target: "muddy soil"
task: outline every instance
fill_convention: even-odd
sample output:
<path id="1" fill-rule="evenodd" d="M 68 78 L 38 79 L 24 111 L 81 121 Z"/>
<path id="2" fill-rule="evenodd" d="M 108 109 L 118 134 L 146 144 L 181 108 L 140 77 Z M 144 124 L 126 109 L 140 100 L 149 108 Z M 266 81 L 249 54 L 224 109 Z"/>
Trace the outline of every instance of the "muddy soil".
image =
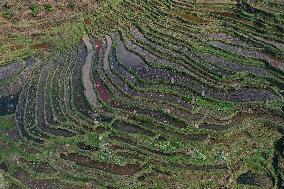
<path id="1" fill-rule="evenodd" d="M 111 172 L 118 175 L 125 176 L 132 176 L 139 171 L 139 166 L 138 166 L 134 164 L 127 164 L 123 166 L 109 163 L 101 162 L 94 160 L 93 161 L 90 157 L 77 154 L 73 153 L 69 154 L 60 154 L 60 156 L 61 158 L 66 160 L 75 162 L 81 166 L 91 168 L 99 169 L 104 171 Z"/>
<path id="2" fill-rule="evenodd" d="M 0 97 L 0 116 L 4 116 L 13 114 L 14 113 L 15 113 L 17 106 L 19 98 L 19 95 L 21 94 L 18 94 L 14 96 L 8 96 Z"/>
<path id="3" fill-rule="evenodd" d="M 242 174 L 237 178 L 237 183 L 240 184 L 254 186 L 260 187 L 264 189 L 266 189 L 273 188 L 274 184 L 274 182 L 272 178 L 266 175 L 261 175 L 254 173 L 250 171 L 247 172 Z"/>
<path id="4" fill-rule="evenodd" d="M 14 62 L 16 63 L 7 64 L 9 65 L 0 67 L 0 82 L 8 79 L 14 76 L 22 70 L 24 65 L 22 62 Z"/>
<path id="5" fill-rule="evenodd" d="M 120 121 L 116 121 L 112 124 L 112 128 L 122 131 L 129 133 L 138 133 L 147 134 L 147 131 L 139 127 L 132 124 L 127 123 Z"/>
<path id="6" fill-rule="evenodd" d="M 144 64 L 144 61 L 138 56 L 128 51 L 125 47 L 124 43 L 121 41 L 118 42 L 117 53 L 118 58 L 125 66 L 134 67 L 139 66 Z"/>

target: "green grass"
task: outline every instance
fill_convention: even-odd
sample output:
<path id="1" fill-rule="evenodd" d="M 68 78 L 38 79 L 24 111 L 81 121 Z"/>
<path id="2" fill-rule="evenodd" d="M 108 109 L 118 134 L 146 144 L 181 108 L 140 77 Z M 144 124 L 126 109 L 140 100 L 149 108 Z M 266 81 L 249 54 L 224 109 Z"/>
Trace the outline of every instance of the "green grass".
<path id="1" fill-rule="evenodd" d="M 10 20 L 13 16 L 14 15 L 12 11 L 11 10 L 7 10 L 3 12 L 2 15 L 5 19 Z"/>
<path id="2" fill-rule="evenodd" d="M 236 180 L 240 174 L 249 170 L 262 174 L 270 173 L 274 178 L 277 172 L 273 167 L 273 160 L 275 156 L 274 143 L 283 135 L 278 131 L 282 129 L 281 118 L 283 100 L 270 100 L 272 101 L 238 103 L 206 97 L 207 94 L 199 94 L 200 88 L 195 90 L 185 83 L 175 82 L 175 86 L 170 82 L 160 80 L 147 81 L 132 73 L 144 86 L 133 84 L 118 71 L 107 73 L 99 68 L 93 72 L 93 82 L 98 75 L 105 83 L 110 92 L 113 100 L 119 101 L 125 105 L 123 110 L 112 107 L 111 102 L 101 102 L 95 109 L 95 113 L 104 115 L 113 119 L 110 123 L 99 122 L 77 112 L 74 102 L 68 102 L 62 99 L 62 94 L 66 91 L 67 81 L 71 80 L 70 86 L 74 87 L 74 73 L 70 73 L 66 69 L 75 70 L 75 62 L 65 55 L 69 49 L 79 42 L 84 33 L 103 41 L 103 37 L 111 31 L 120 32 L 125 42 L 132 39 L 127 31 L 140 26 L 150 40 L 159 43 L 163 47 L 180 54 L 179 45 L 187 46 L 193 49 L 194 53 L 203 52 L 217 55 L 240 64 L 247 64 L 268 69 L 263 62 L 255 59 L 242 57 L 222 50 L 218 50 L 207 45 L 205 40 L 191 39 L 191 34 L 202 38 L 209 32 L 223 32 L 227 30 L 211 17 L 216 22 L 201 26 L 176 19 L 169 15 L 169 11 L 178 12 L 182 9 L 173 1 L 122 1 L 109 0 L 101 2 L 97 10 L 90 13 L 82 13 L 70 21 L 56 23 L 51 21 L 51 27 L 36 40 L 24 35 L 16 33 L 1 46 L 0 50 L 2 54 L 7 52 L 6 60 L 16 58 L 23 54 L 27 55 L 36 54 L 43 64 L 52 58 L 55 67 L 48 73 L 49 77 L 45 86 L 50 86 L 45 92 L 47 98 L 52 98 L 53 102 L 46 102 L 46 106 L 64 107 L 58 111 L 53 111 L 56 117 L 63 121 L 53 125 L 46 125 L 51 128 L 82 129 L 84 133 L 78 133 L 72 137 L 61 137 L 47 133 L 49 137 L 44 144 L 39 145 L 24 138 L 12 138 L 5 132 L 12 128 L 17 128 L 15 115 L 0 117 L 0 147 L 0 161 L 9 164 L 10 168 L 6 174 L 9 181 L 25 188 L 21 182 L 16 180 L 12 177 L 13 173 L 22 168 L 28 171 L 34 179 L 49 179 L 58 178 L 64 182 L 83 187 L 91 182 L 111 187 L 128 188 L 219 188 L 228 184 L 228 188 L 238 188 Z M 151 45 L 140 43 L 143 47 L 184 66 L 190 70 L 180 70 L 179 66 L 166 66 L 167 71 L 193 77 L 196 81 L 213 89 L 224 90 L 246 87 L 268 88 L 275 92 L 281 92 L 277 84 L 272 86 L 267 77 L 276 79 L 281 74 L 264 77 L 255 76 L 247 72 L 235 73 L 225 77 L 218 77 L 207 69 L 207 63 L 189 62 L 181 56 L 175 56 Z M 140 170 L 132 177 L 119 176 L 107 171 L 94 168 L 87 168 L 72 160 L 66 161 L 60 158 L 60 154 L 70 154 L 77 153 L 92 160 L 104 163 L 123 165 L 132 163 L 139 166 Z M 187 103 L 186 106 L 170 101 L 170 97 L 162 102 L 159 98 L 149 99 L 144 96 L 133 96 L 118 92 L 121 88 L 118 81 L 107 82 L 114 77 L 107 74 L 114 74 L 132 89 L 144 93 L 165 93 L 177 96 Z M 37 23 L 38 15 L 47 14 L 51 15 L 56 13 L 57 7 L 52 4 L 34 4 L 29 7 L 34 20 L 22 24 L 27 27 Z M 201 10 L 197 15 L 207 20 L 209 9 L 234 10 L 225 4 L 194 4 L 189 11 L 195 12 L 197 8 Z M 40 161 L 50 163 L 57 171 L 53 174 L 36 174 L 26 161 Z M 133 133 L 115 129 L 112 124 L 117 120 L 121 120 L 151 132 L 151 134 L 141 132 Z M 32 126 L 38 127 L 37 117 L 31 117 L 36 105 L 36 92 L 29 91 L 29 103 L 25 113 L 27 123 L 34 119 Z M 206 165 L 226 165 L 229 169 L 221 170 L 193 170 L 183 165 L 193 165 L 199 167 Z M 223 130 L 206 129 L 199 127 L 205 123 L 231 127 Z M 195 134 L 206 134 L 207 138 L 202 141 L 193 141 L 190 136 Z M 79 141 L 95 148 L 95 152 L 78 148 Z M 29 48 L 37 44 L 50 44 L 51 48 L 47 50 Z M 166 123 L 169 117 L 185 123 L 180 125 Z M 16 51 L 12 50 L 13 43 L 25 46 L 22 50 Z M 70 9 L 76 9 L 78 1 L 67 1 Z M 31 80 L 34 85 L 38 85 L 37 72 Z M 132 110 L 137 108 L 153 110 L 146 113 Z M 158 111 L 162 116 L 146 115 L 154 110 Z M 14 162 L 15 156 L 24 159 L 19 165 Z M 79 90 L 71 88 L 72 100 Z M 235 116 L 244 115 L 239 122 L 234 123 Z M 271 120 L 259 113 L 257 109 L 271 116 Z M 34 148 L 36 152 L 25 152 L 27 147 Z M 155 69 L 166 69 L 160 65 L 154 65 Z M 156 23 L 169 27 L 169 30 L 155 24 Z M 175 24 L 180 24 L 181 28 L 174 28 Z M 37 137 L 39 133 L 31 133 L 31 135 Z M 95 61 L 94 67 L 102 62 Z M 53 74 L 58 77 L 51 81 Z M 129 17 L 139 17 L 139 22 L 134 18 Z M 138 180 L 143 175 L 145 180 Z M 243 25 L 241 31 L 247 26 Z M 168 116 L 163 120 L 163 115 Z M 277 81 L 282 82 L 281 77 Z M 102 129 L 97 129 L 99 125 Z"/>
<path id="3" fill-rule="evenodd" d="M 0 117 L 0 129 L 9 129 L 13 128 L 17 126 L 17 124 L 15 120 L 14 115 L 10 115 L 8 116 Z"/>
<path id="4" fill-rule="evenodd" d="M 46 11 L 51 12 L 52 12 L 53 8 L 52 4 L 45 4 L 44 7 Z"/>
<path id="5" fill-rule="evenodd" d="M 32 12 L 32 15 L 35 17 L 39 14 L 40 10 L 40 9 L 39 5 L 35 4 L 31 4 L 30 7 L 29 7 Z"/>

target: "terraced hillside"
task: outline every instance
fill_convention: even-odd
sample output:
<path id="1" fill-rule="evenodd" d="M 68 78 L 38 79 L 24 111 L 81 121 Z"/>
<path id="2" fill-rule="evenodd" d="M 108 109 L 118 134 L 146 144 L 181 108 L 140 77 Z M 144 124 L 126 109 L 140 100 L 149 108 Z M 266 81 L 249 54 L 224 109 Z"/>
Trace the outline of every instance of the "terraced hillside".
<path id="1" fill-rule="evenodd" d="M 23 48 L 28 50 L 28 56 L 12 55 L 13 50 L 6 52 L 2 47 L 3 59 L 0 69 L 0 188 L 86 189 L 101 188 L 193 188 L 284 188 L 284 31 L 284 3 L 280 0 L 260 1 L 230 0 L 123 0 L 119 1 L 109 0 L 84 3 L 96 3 L 95 7 L 81 14 L 76 22 L 70 23 L 66 30 L 42 39 L 48 41 L 48 53 L 45 47 L 32 51 L 34 42 L 23 44 Z M 7 37 L 3 42 L 9 40 L 9 46 L 13 45 L 13 39 Z M 58 48 L 63 43 L 64 49 Z"/>

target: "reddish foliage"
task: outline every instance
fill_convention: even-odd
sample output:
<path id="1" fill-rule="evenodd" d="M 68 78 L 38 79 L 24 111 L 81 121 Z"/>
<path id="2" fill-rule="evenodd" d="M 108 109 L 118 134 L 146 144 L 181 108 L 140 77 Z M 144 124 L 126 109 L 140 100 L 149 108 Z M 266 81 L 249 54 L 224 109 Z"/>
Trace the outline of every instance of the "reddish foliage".
<path id="1" fill-rule="evenodd" d="M 271 62 L 272 66 L 276 67 L 279 66 L 280 62 L 279 62 L 275 60 L 274 60 Z"/>
<path id="2" fill-rule="evenodd" d="M 107 101 L 111 98 L 110 97 L 102 81 L 101 80 L 97 80 L 99 81 L 96 81 L 96 88 L 100 96 L 103 101 Z"/>
<path id="3" fill-rule="evenodd" d="M 99 40 L 98 39 L 95 43 L 95 47 L 98 52 L 102 47 L 102 42 Z"/>
<path id="4" fill-rule="evenodd" d="M 84 24 L 87 25 L 91 25 L 92 23 L 93 22 L 89 19 L 84 19 Z"/>

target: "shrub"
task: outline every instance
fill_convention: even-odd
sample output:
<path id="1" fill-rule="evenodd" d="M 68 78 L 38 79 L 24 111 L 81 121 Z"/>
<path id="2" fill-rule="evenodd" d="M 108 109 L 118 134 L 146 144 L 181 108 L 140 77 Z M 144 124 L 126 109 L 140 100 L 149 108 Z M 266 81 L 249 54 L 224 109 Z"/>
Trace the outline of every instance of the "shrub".
<path id="1" fill-rule="evenodd" d="M 75 9 L 76 5 L 75 1 L 71 0 L 70 2 L 69 0 L 68 7 L 71 9 Z"/>
<path id="2" fill-rule="evenodd" d="M 45 4 L 44 7 L 46 11 L 51 12 L 53 10 L 53 6 L 50 4 Z"/>
<path id="3" fill-rule="evenodd" d="M 39 12 L 39 6 L 35 4 L 32 4 L 30 7 L 31 12 L 32 10 L 32 14 L 35 18 L 38 14 Z"/>
<path id="4" fill-rule="evenodd" d="M 5 19 L 10 20 L 13 16 L 14 14 L 9 10 L 8 10 L 4 12 L 3 11 L 2 15 Z"/>

